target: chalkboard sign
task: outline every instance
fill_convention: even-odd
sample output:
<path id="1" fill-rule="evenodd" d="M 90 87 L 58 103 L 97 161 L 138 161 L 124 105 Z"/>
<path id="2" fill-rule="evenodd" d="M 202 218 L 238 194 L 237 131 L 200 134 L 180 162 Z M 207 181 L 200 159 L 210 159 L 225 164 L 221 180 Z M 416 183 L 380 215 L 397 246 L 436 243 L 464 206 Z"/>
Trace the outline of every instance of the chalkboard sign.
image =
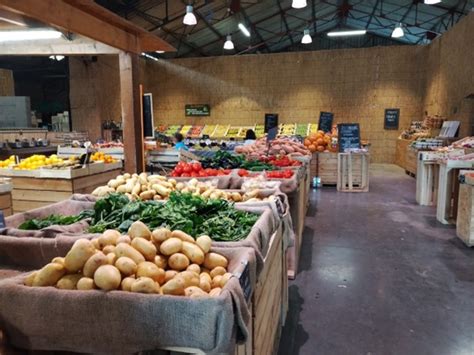
<path id="1" fill-rule="evenodd" d="M 348 149 L 356 149 L 360 148 L 360 128 L 358 123 L 353 123 L 349 124 L 338 124 L 338 137 L 339 151 L 344 152 Z"/>
<path id="2" fill-rule="evenodd" d="M 268 133 L 269 130 L 273 128 L 278 127 L 278 114 L 265 114 L 264 128 L 264 132 L 267 133 Z"/>
<path id="3" fill-rule="evenodd" d="M 4 228 L 6 227 L 5 218 L 3 211 L 0 211 L 0 228 Z"/>
<path id="4" fill-rule="evenodd" d="M 250 270 L 248 261 L 245 261 L 246 265 L 245 265 L 244 269 L 240 275 L 235 275 L 239 278 L 239 282 L 241 287 L 243 291 L 244 296 L 247 302 L 249 301 L 252 293 L 251 283 L 250 276 Z"/>
<path id="5" fill-rule="evenodd" d="M 154 128 L 153 107 L 153 103 L 152 94 L 151 93 L 147 93 L 143 95 L 143 129 L 144 137 L 154 137 Z"/>
<path id="6" fill-rule="evenodd" d="M 400 109 L 385 109 L 384 124 L 384 129 L 389 130 L 398 130 L 399 126 L 399 119 Z"/>
<path id="7" fill-rule="evenodd" d="M 319 120 L 318 129 L 324 131 L 325 133 L 329 133 L 332 131 L 333 119 L 333 113 L 329 112 L 320 112 L 320 116 Z"/>
<path id="8" fill-rule="evenodd" d="M 185 115 L 188 116 L 193 116 L 197 117 L 202 116 L 210 116 L 210 105 L 206 104 L 189 104 L 185 105 Z"/>

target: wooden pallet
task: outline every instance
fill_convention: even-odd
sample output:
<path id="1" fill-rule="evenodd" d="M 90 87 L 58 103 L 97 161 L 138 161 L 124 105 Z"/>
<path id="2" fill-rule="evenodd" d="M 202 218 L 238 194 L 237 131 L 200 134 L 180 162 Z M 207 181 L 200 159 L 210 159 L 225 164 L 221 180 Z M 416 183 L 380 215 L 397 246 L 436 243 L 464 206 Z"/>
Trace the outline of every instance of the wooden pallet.
<path id="1" fill-rule="evenodd" d="M 466 245 L 470 247 L 474 246 L 474 186 L 469 184 L 460 184 L 459 192 L 458 211 L 456 223 L 456 234 Z"/>
<path id="2" fill-rule="evenodd" d="M 423 206 L 434 206 L 437 202 L 438 181 L 439 175 L 439 167 L 437 159 L 428 152 L 419 152 L 417 161 L 418 161 L 416 180 L 416 199 L 417 203 Z"/>
<path id="3" fill-rule="evenodd" d="M 341 192 L 368 192 L 369 188 L 369 153 L 338 153 L 338 175 L 337 190 Z"/>

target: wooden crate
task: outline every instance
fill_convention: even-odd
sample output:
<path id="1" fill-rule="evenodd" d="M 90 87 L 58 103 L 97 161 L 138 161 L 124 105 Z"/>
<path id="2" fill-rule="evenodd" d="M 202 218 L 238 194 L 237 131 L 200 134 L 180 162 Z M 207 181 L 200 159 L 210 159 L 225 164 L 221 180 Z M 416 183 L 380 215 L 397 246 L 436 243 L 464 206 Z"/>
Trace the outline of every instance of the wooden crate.
<path id="1" fill-rule="evenodd" d="M 370 157 L 368 153 L 338 153 L 338 175 L 337 190 L 341 192 L 368 192 L 369 188 L 369 161 Z"/>
<path id="2" fill-rule="evenodd" d="M 458 211 L 456 223 L 456 234 L 466 245 L 470 247 L 474 246 L 474 186 L 469 184 L 460 184 L 459 190 Z"/>
<path id="3" fill-rule="evenodd" d="M 319 176 L 321 180 L 322 185 L 337 185 L 337 159 L 338 153 L 326 152 L 321 153 L 317 153 L 317 176 Z"/>
<path id="4" fill-rule="evenodd" d="M 4 214 L 5 217 L 12 215 L 12 196 L 11 192 L 0 193 L 0 209 Z"/>
<path id="5" fill-rule="evenodd" d="M 287 279 L 286 272 L 286 264 L 283 251 L 282 235 L 281 228 L 272 237 L 267 254 L 264 260 L 264 266 L 257 281 L 253 295 L 253 353 L 260 355 L 270 355 L 276 352 L 282 326 L 283 312 L 286 312 L 287 306 L 287 292 L 284 279 Z"/>
<path id="6" fill-rule="evenodd" d="M 405 165 L 405 169 L 406 173 L 413 177 L 416 177 L 417 169 L 417 164 L 418 150 L 409 146 L 408 145 L 407 149 Z"/>
<path id="7" fill-rule="evenodd" d="M 396 142 L 395 165 L 396 164 L 405 170 L 406 170 L 407 149 L 410 144 L 412 140 L 403 139 L 399 138 Z"/>
<path id="8" fill-rule="evenodd" d="M 13 213 L 17 213 L 27 211 L 32 209 L 46 206 L 52 203 L 61 201 L 70 198 L 72 194 L 77 193 L 87 194 L 92 192 L 96 187 L 104 185 L 110 180 L 120 174 L 121 169 L 117 169 L 105 172 L 69 179 L 36 178 L 32 177 L 10 177 L 13 185 L 12 196 L 12 201 Z"/>

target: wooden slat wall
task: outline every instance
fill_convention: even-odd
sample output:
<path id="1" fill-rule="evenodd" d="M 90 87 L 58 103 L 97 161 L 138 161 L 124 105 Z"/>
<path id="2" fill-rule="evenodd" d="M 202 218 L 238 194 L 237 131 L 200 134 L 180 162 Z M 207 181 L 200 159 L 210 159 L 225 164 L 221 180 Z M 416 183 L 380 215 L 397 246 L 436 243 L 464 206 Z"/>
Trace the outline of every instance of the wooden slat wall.
<path id="1" fill-rule="evenodd" d="M 4 69 L 0 69 L 0 96 L 15 96 L 14 80 L 13 76 L 13 72 L 10 70 Z"/>

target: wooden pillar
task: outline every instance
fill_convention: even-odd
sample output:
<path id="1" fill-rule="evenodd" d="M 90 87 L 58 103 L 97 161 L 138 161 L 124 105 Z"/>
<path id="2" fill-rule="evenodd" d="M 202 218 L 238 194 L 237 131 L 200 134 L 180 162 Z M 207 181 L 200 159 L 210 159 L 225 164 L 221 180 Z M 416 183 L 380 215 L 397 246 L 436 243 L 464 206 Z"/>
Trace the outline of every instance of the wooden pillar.
<path id="1" fill-rule="evenodd" d="M 124 52 L 120 52 L 119 57 L 120 81 L 123 137 L 124 145 L 125 171 L 131 173 L 137 172 L 139 173 L 144 170 L 144 161 L 142 127 L 141 104 L 141 100 L 139 82 L 139 61 L 138 55 Z"/>

